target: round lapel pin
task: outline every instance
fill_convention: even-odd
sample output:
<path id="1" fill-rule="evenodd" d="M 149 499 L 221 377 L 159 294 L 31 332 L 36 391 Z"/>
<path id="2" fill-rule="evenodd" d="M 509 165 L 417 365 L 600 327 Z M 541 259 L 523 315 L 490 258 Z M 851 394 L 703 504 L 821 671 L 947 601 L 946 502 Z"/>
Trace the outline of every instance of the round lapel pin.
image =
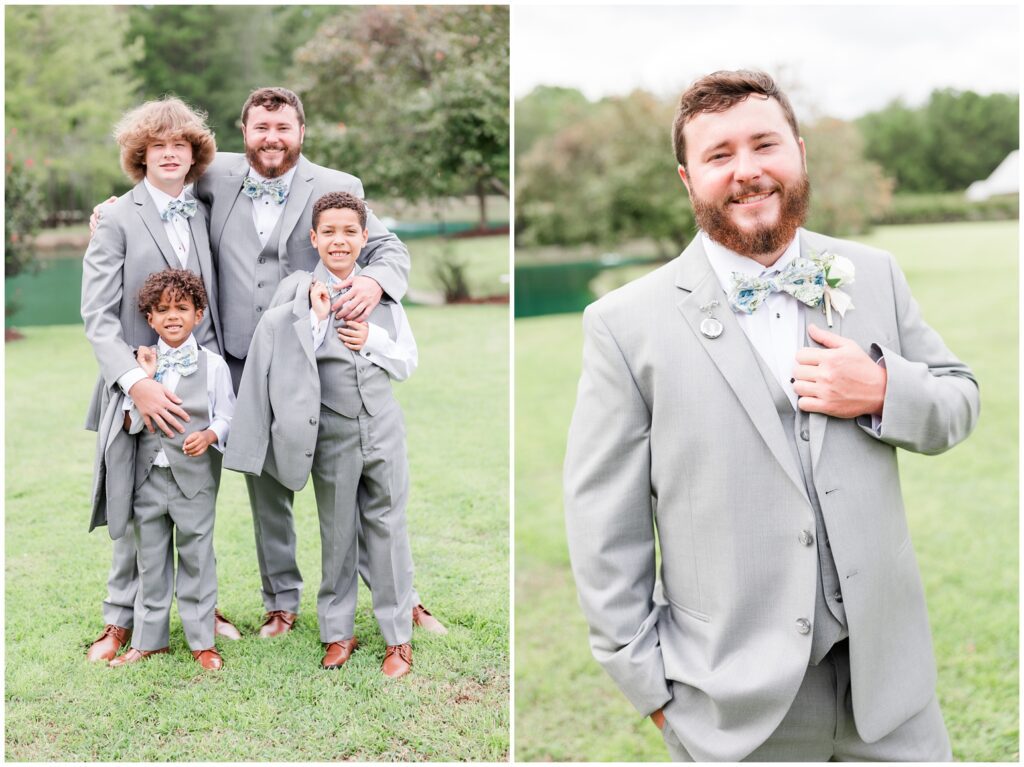
<path id="1" fill-rule="evenodd" d="M 709 339 L 715 339 L 722 335 L 724 327 L 720 321 L 714 316 L 713 311 L 719 304 L 718 300 L 714 300 L 701 306 L 700 310 L 708 315 L 701 322 L 699 328 L 702 335 Z"/>

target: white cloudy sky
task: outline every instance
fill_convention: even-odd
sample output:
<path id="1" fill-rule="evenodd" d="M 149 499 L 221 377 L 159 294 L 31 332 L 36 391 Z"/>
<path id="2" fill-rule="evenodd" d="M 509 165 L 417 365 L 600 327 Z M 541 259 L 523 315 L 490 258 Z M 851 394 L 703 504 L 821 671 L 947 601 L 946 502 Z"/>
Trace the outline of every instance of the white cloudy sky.
<path id="1" fill-rule="evenodd" d="M 806 118 L 820 113 L 849 119 L 881 107 L 898 96 L 913 106 L 924 102 L 934 88 L 947 87 L 984 93 L 1018 91 L 1020 74 L 1020 20 L 1017 5 L 970 7 L 965 5 L 857 6 L 682 5 L 666 6 L 543 6 L 512 4 L 513 92 L 518 99 L 540 84 L 575 87 L 592 99 L 643 88 L 660 95 L 677 95 L 695 77 L 718 69 L 761 68 L 774 74 L 786 87 L 799 116 Z"/>

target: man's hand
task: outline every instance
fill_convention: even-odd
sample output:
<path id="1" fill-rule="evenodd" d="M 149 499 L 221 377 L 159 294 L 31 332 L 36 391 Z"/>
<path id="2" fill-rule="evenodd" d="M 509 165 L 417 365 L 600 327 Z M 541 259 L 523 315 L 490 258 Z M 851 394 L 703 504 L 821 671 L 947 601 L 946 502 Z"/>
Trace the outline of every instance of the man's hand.
<path id="1" fill-rule="evenodd" d="M 311 284 L 309 292 L 311 307 L 318 320 L 325 320 L 331 310 L 329 290 L 324 283 L 314 280 Z"/>
<path id="2" fill-rule="evenodd" d="M 663 730 L 665 722 L 665 718 L 662 709 L 658 709 L 651 714 L 650 717 L 653 722 L 658 728 L 659 730 Z"/>
<path id="3" fill-rule="evenodd" d="M 183 446 L 183 451 L 185 455 L 192 457 L 198 457 L 205 453 L 209 447 L 218 441 L 218 435 L 211 429 L 207 429 L 202 431 L 190 434 L 185 440 Z"/>
<path id="4" fill-rule="evenodd" d="M 118 199 L 116 196 L 112 196 L 105 201 L 95 206 L 89 220 L 90 232 L 90 238 L 94 235 L 96 228 L 101 217 L 101 212 L 104 205 L 114 203 Z"/>
<path id="5" fill-rule="evenodd" d="M 808 333 L 813 340 L 826 348 L 804 347 L 797 352 L 794 373 L 794 391 L 799 396 L 798 407 L 805 412 L 816 412 L 847 419 L 869 414 L 882 415 L 887 379 L 886 369 L 875 362 L 853 341 L 812 325 L 808 325 Z"/>
<path id="6" fill-rule="evenodd" d="M 374 308 L 378 305 L 383 294 L 383 288 L 372 278 L 359 275 L 352 275 L 341 283 L 342 288 L 347 287 L 351 288 L 348 292 L 339 297 L 338 301 L 331 307 L 337 319 L 347 319 L 359 321 L 365 321 Z"/>
<path id="7" fill-rule="evenodd" d="M 136 352 L 136 361 L 149 378 L 154 378 L 157 366 L 157 351 L 154 347 L 140 346 Z"/>
<path id="8" fill-rule="evenodd" d="M 349 320 L 345 326 L 338 328 L 338 335 L 340 339 L 346 347 L 354 351 L 360 351 L 365 344 L 368 337 L 368 323 Z"/>
<path id="9" fill-rule="evenodd" d="M 169 437 L 174 437 L 174 430 L 184 434 L 185 429 L 174 416 L 178 416 L 187 422 L 190 418 L 184 409 L 179 406 L 182 400 L 159 383 L 148 377 L 133 384 L 129 393 L 143 418 L 147 428 L 151 433 L 155 432 L 154 424 L 158 427 Z"/>

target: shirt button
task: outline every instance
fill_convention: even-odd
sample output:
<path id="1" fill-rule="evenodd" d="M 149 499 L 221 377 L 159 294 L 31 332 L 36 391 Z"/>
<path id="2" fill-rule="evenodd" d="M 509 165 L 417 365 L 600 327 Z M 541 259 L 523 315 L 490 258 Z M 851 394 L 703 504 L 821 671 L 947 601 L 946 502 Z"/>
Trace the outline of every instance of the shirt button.
<path id="1" fill-rule="evenodd" d="M 803 441 L 809 441 L 809 431 L 806 429 L 802 429 L 800 432 L 800 436 Z"/>
<path id="2" fill-rule="evenodd" d="M 801 618 L 802 619 L 797 619 L 796 623 L 798 632 L 803 635 L 809 634 L 811 630 L 811 623 L 807 619 Z"/>
<path id="3" fill-rule="evenodd" d="M 812 534 L 807 530 L 802 530 L 798 537 L 799 542 L 804 545 L 809 546 L 813 543 L 814 539 Z"/>

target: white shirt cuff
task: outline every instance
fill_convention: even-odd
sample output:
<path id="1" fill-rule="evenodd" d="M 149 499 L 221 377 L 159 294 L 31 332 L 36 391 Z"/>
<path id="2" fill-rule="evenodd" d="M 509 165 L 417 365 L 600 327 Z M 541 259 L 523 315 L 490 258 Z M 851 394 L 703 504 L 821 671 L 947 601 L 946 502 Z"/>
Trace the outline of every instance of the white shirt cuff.
<path id="1" fill-rule="evenodd" d="M 127 395 L 134 384 L 143 379 L 148 377 L 145 372 L 141 367 L 137 367 L 120 376 L 117 381 L 118 386 L 120 387 L 123 393 Z"/>

